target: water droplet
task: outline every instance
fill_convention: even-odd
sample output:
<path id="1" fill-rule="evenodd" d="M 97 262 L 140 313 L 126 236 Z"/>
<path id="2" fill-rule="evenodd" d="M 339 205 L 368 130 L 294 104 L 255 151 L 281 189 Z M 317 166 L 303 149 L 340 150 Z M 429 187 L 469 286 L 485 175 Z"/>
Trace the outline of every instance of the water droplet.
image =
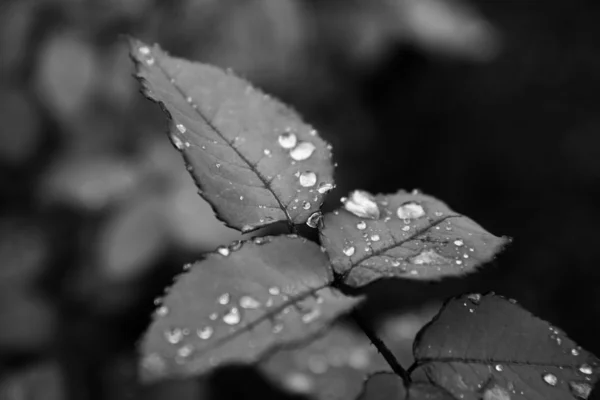
<path id="1" fill-rule="evenodd" d="M 284 382 L 285 387 L 289 390 L 295 393 L 299 393 L 306 394 L 311 393 L 314 387 L 314 383 L 313 379 L 309 376 L 305 374 L 297 372 L 292 372 L 285 377 Z"/>
<path id="2" fill-rule="evenodd" d="M 496 385 L 496 386 L 486 389 L 483 395 L 483 400 L 510 400 L 511 398 L 509 392 L 505 389 L 501 387 Z"/>
<path id="3" fill-rule="evenodd" d="M 218 299 L 218 303 L 222 305 L 227 305 L 229 302 L 231 297 L 229 293 L 223 293 Z"/>
<path id="4" fill-rule="evenodd" d="M 352 350 L 349 355 L 348 360 L 348 365 L 354 369 L 361 370 L 365 369 L 369 366 L 370 362 L 370 358 L 368 350 L 364 348 L 359 347 Z"/>
<path id="5" fill-rule="evenodd" d="M 223 256 L 228 256 L 230 254 L 230 250 L 226 247 L 222 246 L 217 249 L 218 253 L 222 255 Z"/>
<path id="6" fill-rule="evenodd" d="M 201 339 L 205 340 L 209 339 L 212 335 L 214 331 L 212 327 L 208 326 L 202 328 L 197 330 L 197 336 Z"/>
<path id="7" fill-rule="evenodd" d="M 345 247 L 343 250 L 343 252 L 346 256 L 351 257 L 355 252 L 355 247 L 353 246 L 348 246 L 350 247 Z"/>
<path id="8" fill-rule="evenodd" d="M 575 348 L 574 347 L 571 351 L 571 354 L 574 356 L 578 356 L 580 354 L 578 350 Z"/>
<path id="9" fill-rule="evenodd" d="M 229 325 L 234 325 L 238 324 L 241 320 L 241 317 L 239 309 L 235 307 L 232 307 L 229 312 L 222 317 L 223 322 L 224 322 Z"/>
<path id="10" fill-rule="evenodd" d="M 215 164 L 216 168 L 220 168 L 221 166 L 221 164 L 219 163 L 217 163 Z"/>
<path id="11" fill-rule="evenodd" d="M 555 375 L 548 373 L 547 373 L 542 376 L 544 381 L 549 385 L 552 386 L 556 386 L 556 385 L 558 381 L 557 377 Z"/>
<path id="12" fill-rule="evenodd" d="M 322 223 L 322 212 L 318 211 L 314 213 L 308 218 L 306 223 L 309 227 L 314 228 L 318 228 Z"/>
<path id="13" fill-rule="evenodd" d="M 148 65 L 152 66 L 155 62 L 155 59 L 151 57 L 148 57 L 146 61 Z"/>
<path id="14" fill-rule="evenodd" d="M 267 156 L 271 155 L 271 151 L 268 149 L 264 149 L 263 153 L 265 153 L 263 154 Z"/>
<path id="15" fill-rule="evenodd" d="M 257 300 L 250 296 L 242 296 L 239 301 L 239 304 L 241 308 L 248 309 L 256 309 L 260 307 L 261 303 Z"/>
<path id="16" fill-rule="evenodd" d="M 463 240 L 459 239 L 454 241 L 454 245 L 459 246 L 459 247 L 464 245 L 464 244 Z"/>
<path id="17" fill-rule="evenodd" d="M 218 318 L 218 314 L 215 312 L 214 312 L 209 315 L 209 319 L 214 321 L 215 320 Z"/>
<path id="18" fill-rule="evenodd" d="M 235 251 L 239 250 L 242 246 L 243 245 L 242 241 L 238 240 L 237 240 L 233 242 L 232 243 L 229 247 L 230 251 Z"/>
<path id="19" fill-rule="evenodd" d="M 306 201 L 304 202 L 303 202 L 302 206 L 304 210 L 309 210 L 311 206 L 310 202 Z"/>
<path id="20" fill-rule="evenodd" d="M 419 204 L 415 202 L 407 202 L 399 207 L 397 210 L 397 214 L 400 219 L 415 219 L 423 217 L 425 215 L 425 211 L 423 207 Z"/>
<path id="21" fill-rule="evenodd" d="M 591 366 L 587 364 L 583 364 L 579 367 L 579 371 L 584 374 L 589 375 L 593 374 L 593 370 Z"/>
<path id="22" fill-rule="evenodd" d="M 297 142 L 297 138 L 295 134 L 289 131 L 287 131 L 278 136 L 278 142 L 281 147 L 285 149 L 291 149 L 295 147 Z"/>
<path id="23" fill-rule="evenodd" d="M 569 382 L 569 387 L 571 392 L 576 398 L 583 399 L 587 399 L 591 393 L 593 387 L 589 384 L 584 382 Z"/>
<path id="24" fill-rule="evenodd" d="M 145 46 L 143 46 L 139 48 L 139 52 L 143 55 L 148 55 L 150 54 L 150 50 L 149 47 Z"/>
<path id="25" fill-rule="evenodd" d="M 303 315 L 302 316 L 302 321 L 305 323 L 309 323 L 317 319 L 321 314 L 321 312 L 319 308 L 318 307 L 313 309 L 309 312 Z"/>
<path id="26" fill-rule="evenodd" d="M 173 328 L 164 332 L 164 335 L 167 341 L 172 344 L 176 344 L 180 342 L 183 338 L 183 332 L 181 329 L 177 328 Z"/>
<path id="27" fill-rule="evenodd" d="M 449 264 L 450 260 L 443 256 L 439 254 L 433 249 L 424 250 L 416 256 L 413 257 L 409 260 L 413 263 L 419 265 L 442 265 Z"/>
<path id="28" fill-rule="evenodd" d="M 391 264 L 393 267 L 397 267 L 401 265 L 401 262 L 395 259 L 391 262 Z"/>
<path id="29" fill-rule="evenodd" d="M 376 234 L 375 234 L 373 235 L 372 235 L 370 239 L 375 242 L 380 240 L 380 236 Z"/>
<path id="30" fill-rule="evenodd" d="M 378 206 L 373 197 L 367 192 L 360 190 L 356 190 L 351 192 L 348 198 L 342 199 L 345 209 L 349 212 L 361 218 L 379 219 L 380 215 L 380 211 Z"/>
<path id="31" fill-rule="evenodd" d="M 311 187 L 315 185 L 317 181 L 317 176 L 314 172 L 307 171 L 303 172 L 299 175 L 299 182 L 301 186 L 306 187 Z"/>
<path id="32" fill-rule="evenodd" d="M 367 226 L 365 221 L 360 221 L 362 222 L 357 223 L 356 227 L 358 228 L 356 229 L 362 230 L 366 229 L 366 225 Z"/>
<path id="33" fill-rule="evenodd" d="M 172 142 L 178 150 L 183 150 L 185 146 L 184 142 L 176 135 L 174 134 L 170 135 Z"/>
<path id="34" fill-rule="evenodd" d="M 179 357 L 186 358 L 192 354 L 193 348 L 192 346 L 188 344 L 183 346 L 177 350 L 177 354 Z"/>
<path id="35" fill-rule="evenodd" d="M 437 217 L 439 217 L 443 215 L 444 214 L 440 211 L 436 211 L 435 213 L 434 211 L 434 215 Z"/>
<path id="36" fill-rule="evenodd" d="M 407 232 L 410 230 L 410 226 L 409 225 L 405 225 L 407 226 L 402 227 L 402 231 Z"/>
<path id="37" fill-rule="evenodd" d="M 496 371 L 501 372 L 503 371 L 503 366 L 501 364 L 497 364 L 495 367 Z"/>
<path id="38" fill-rule="evenodd" d="M 167 315 L 169 310 L 168 309 L 166 306 L 160 306 L 156 311 L 156 315 L 162 317 Z"/>
<path id="39" fill-rule="evenodd" d="M 275 324 L 272 329 L 272 333 L 276 334 L 277 333 L 281 332 L 283 329 L 283 324 Z"/>
<path id="40" fill-rule="evenodd" d="M 308 142 L 301 142 L 289 152 L 293 160 L 300 161 L 310 158 L 316 148 L 312 143 Z"/>
<path id="41" fill-rule="evenodd" d="M 153 375 L 161 375 L 165 372 L 166 364 L 164 360 L 163 360 L 161 356 L 155 353 L 153 353 L 143 358 L 141 364 L 143 368 L 147 370 Z"/>
<path id="42" fill-rule="evenodd" d="M 476 305 L 479 305 L 482 297 L 482 295 L 478 293 L 471 293 L 473 294 L 469 294 L 467 297 L 470 301 L 472 303 Z"/>
<path id="43" fill-rule="evenodd" d="M 281 291 L 280 290 L 278 287 L 273 286 L 268 289 L 269 294 L 274 295 L 274 296 L 279 295 Z"/>
<path id="44" fill-rule="evenodd" d="M 319 184 L 317 190 L 320 194 L 323 194 L 333 189 L 334 187 L 335 186 L 331 183 L 323 182 Z"/>
<path id="45" fill-rule="evenodd" d="M 186 131 L 186 127 L 184 125 L 180 124 L 176 124 L 176 127 L 181 134 L 184 134 Z"/>

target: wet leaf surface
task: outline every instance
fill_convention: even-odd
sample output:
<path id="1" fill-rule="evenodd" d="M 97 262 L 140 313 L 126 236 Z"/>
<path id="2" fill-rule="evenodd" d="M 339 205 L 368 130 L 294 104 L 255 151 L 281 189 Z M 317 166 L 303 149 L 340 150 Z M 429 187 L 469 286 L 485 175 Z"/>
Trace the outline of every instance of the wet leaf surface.
<path id="1" fill-rule="evenodd" d="M 346 297 L 329 287 L 331 280 L 326 257 L 316 244 L 295 236 L 259 237 L 252 241 L 235 243 L 228 247 L 222 247 L 202 261 L 187 267 L 188 271 L 179 276 L 162 301 L 157 301 L 159 307 L 141 345 L 141 375 L 147 380 L 169 377 L 197 375 L 225 363 L 257 361 L 266 351 L 276 346 L 307 339 L 328 326 L 331 321 L 357 304 L 359 299 Z"/>
<path id="2" fill-rule="evenodd" d="M 438 280 L 446 276 L 458 276 L 472 272 L 481 264 L 491 260 L 510 239 L 492 235 L 472 220 L 453 211 L 437 199 L 423 194 L 400 191 L 395 194 L 374 196 L 362 191 L 353 191 L 343 202 L 342 208 L 326 215 L 324 219 L 324 227 L 320 232 L 322 244 L 326 249 L 336 273 L 342 275 L 345 283 L 358 288 L 381 278 L 397 277 L 420 280 Z"/>
<path id="3" fill-rule="evenodd" d="M 314 399 L 343 400 L 356 398 L 362 390 L 365 380 L 368 375 L 378 371 L 388 371 L 390 367 L 363 333 L 343 324 L 338 323 L 324 336 L 302 347 L 297 346 L 279 351 L 261 363 L 261 369 L 275 384 L 292 393 L 309 396 Z"/>
<path id="4" fill-rule="evenodd" d="M 317 134 L 316 130 L 302 121 L 298 114 L 277 100 L 265 94 L 231 73 L 209 65 L 191 62 L 170 56 L 156 45 L 151 47 L 131 39 L 131 53 L 136 63 L 138 76 L 142 82 L 146 96 L 150 99 L 159 102 L 170 118 L 170 138 L 175 147 L 182 152 L 188 168 L 203 196 L 214 208 L 218 217 L 228 225 L 246 233 L 277 221 L 286 221 L 290 224 L 304 223 L 319 210 L 326 193 L 333 188 L 333 167 L 330 148 Z"/>
<path id="5" fill-rule="evenodd" d="M 443 389 L 427 383 L 421 382 L 412 383 L 407 390 L 401 378 L 394 374 L 390 373 L 381 373 L 371 376 L 366 383 L 363 391 L 357 400 L 455 400 L 454 397 Z"/>
<path id="6" fill-rule="evenodd" d="M 450 300 L 431 323 L 424 328 L 418 336 L 414 346 L 415 358 L 433 382 L 445 388 L 457 398 L 468 400 L 484 399 L 545 400 L 586 399 L 599 375 L 599 359 L 580 347 L 557 328 L 531 314 L 512 301 L 493 294 L 482 295 L 472 294 Z"/>

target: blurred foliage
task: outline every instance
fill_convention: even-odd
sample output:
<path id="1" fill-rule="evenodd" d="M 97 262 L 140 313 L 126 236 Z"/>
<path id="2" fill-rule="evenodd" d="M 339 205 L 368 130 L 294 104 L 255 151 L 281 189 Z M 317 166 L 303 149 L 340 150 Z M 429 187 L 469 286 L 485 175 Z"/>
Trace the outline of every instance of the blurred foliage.
<path id="1" fill-rule="evenodd" d="M 166 122 L 159 108 L 140 97 L 121 33 L 157 42 L 176 55 L 229 67 L 294 106 L 335 146 L 338 189 L 331 193 L 326 208 L 334 208 L 340 196 L 357 187 L 381 193 L 418 187 L 473 218 L 494 233 L 516 238 L 508 252 L 477 276 L 431 286 L 404 282 L 373 284 L 373 296 L 360 312 L 381 323 L 383 336 L 398 336 L 397 353 L 404 361 L 413 335 L 426 320 L 419 310 L 448 296 L 466 291 L 493 290 L 519 300 L 530 311 L 560 327 L 585 348 L 600 354 L 600 329 L 594 323 L 600 316 L 598 224 L 600 220 L 600 107 L 597 94 L 600 89 L 600 5 L 590 0 L 532 2 L 445 0 L 4 0 L 0 6 L 0 273 L 0 399 L 206 399 L 205 380 L 171 382 L 143 389 L 136 384 L 134 344 L 149 321 L 154 299 L 184 265 L 208 250 L 241 237 L 214 219 L 211 208 L 198 197 L 181 159 L 165 138 Z M 277 398 L 283 395 L 250 369 L 234 369 L 206 378 L 217 385 L 211 393 L 222 398 Z M 239 388 L 227 388 L 227 382 L 245 376 Z"/>

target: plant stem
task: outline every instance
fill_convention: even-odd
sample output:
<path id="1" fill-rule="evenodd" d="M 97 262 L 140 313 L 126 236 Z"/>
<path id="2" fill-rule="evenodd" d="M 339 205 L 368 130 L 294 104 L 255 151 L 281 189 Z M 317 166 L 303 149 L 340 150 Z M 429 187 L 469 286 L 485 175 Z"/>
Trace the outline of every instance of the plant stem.
<path id="1" fill-rule="evenodd" d="M 363 318 L 355 310 L 352 315 L 357 324 L 369 339 L 390 366 L 395 373 L 402 378 L 406 387 L 408 387 L 411 381 L 410 375 L 407 372 L 399 363 L 391 351 L 377 335 L 375 332 Z"/>

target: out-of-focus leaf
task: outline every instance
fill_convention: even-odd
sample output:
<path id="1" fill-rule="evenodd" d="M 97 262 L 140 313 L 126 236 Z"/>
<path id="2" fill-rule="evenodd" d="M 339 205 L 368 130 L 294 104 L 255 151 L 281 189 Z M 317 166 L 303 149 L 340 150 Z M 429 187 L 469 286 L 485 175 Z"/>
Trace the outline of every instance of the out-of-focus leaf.
<path id="1" fill-rule="evenodd" d="M 4 377 L 0 382 L 0 399 L 5 400 L 63 400 L 67 398 L 66 390 L 63 376 L 58 365 L 54 362 L 46 362 L 38 364 Z"/>
<path id="2" fill-rule="evenodd" d="M 218 217 L 228 225 L 246 233 L 277 221 L 286 221 L 290 224 L 304 223 L 319 210 L 327 191 L 333 187 L 333 168 L 330 149 L 313 128 L 304 123 L 296 113 L 277 100 L 254 88 L 247 82 L 215 67 L 169 56 L 156 45 L 151 47 L 131 39 L 131 54 L 136 61 L 138 77 L 142 80 L 146 96 L 160 103 L 171 117 L 170 138 L 174 145 L 182 152 L 190 173 L 201 190 L 201 194 L 215 209 Z"/>
<path id="3" fill-rule="evenodd" d="M 447 276 L 463 275 L 474 271 L 477 266 L 491 260 L 507 242 L 507 238 L 494 236 L 470 219 L 454 212 L 443 203 L 433 197 L 414 192 L 410 193 L 402 191 L 392 195 L 380 195 L 374 196 L 362 191 L 354 191 L 348 199 L 343 199 L 344 205 L 341 209 L 328 214 L 324 217 L 324 227 L 320 232 L 322 243 L 330 257 L 334 270 L 343 276 L 345 283 L 355 287 L 360 287 L 380 278 L 393 277 L 421 280 L 435 280 Z"/>
<path id="4" fill-rule="evenodd" d="M 21 288 L 4 287 L 0 293 L 0 353 L 19 352 L 30 352 L 37 351 L 52 343 L 57 327 L 57 318 L 56 311 L 48 299 L 40 297 Z"/>
<path id="5" fill-rule="evenodd" d="M 415 342 L 414 352 L 416 360 L 432 381 L 446 389 L 458 398 L 468 400 L 484 399 L 545 400 L 586 399 L 599 376 L 599 359 L 578 346 L 562 332 L 548 323 L 532 315 L 512 301 L 492 294 L 471 294 L 452 299 L 442 309 L 432 322 L 420 332 Z"/>
<path id="6" fill-rule="evenodd" d="M 275 346 L 305 339 L 319 332 L 336 317 L 354 306 L 359 299 L 345 297 L 330 287 L 331 277 L 328 271 L 328 260 L 316 244 L 295 236 L 258 237 L 252 241 L 235 243 L 228 247 L 222 247 L 202 261 L 188 267 L 189 271 L 180 276 L 163 300 L 141 345 L 142 356 L 141 371 L 143 377 L 148 380 L 171 376 L 185 376 L 201 374 L 219 365 L 231 362 L 255 362 L 266 351 Z"/>
<path id="7" fill-rule="evenodd" d="M 392 373 L 379 373 L 370 377 L 364 385 L 364 389 L 357 400 L 456 400 L 452 395 L 443 389 L 428 383 L 420 382 L 411 383 L 408 390 L 400 377 Z"/>
<path id="8" fill-rule="evenodd" d="M 0 161 L 18 165 L 28 161 L 33 155 L 41 138 L 39 127 L 39 117 L 31 101 L 26 97 L 22 91 L 15 90 L 0 86 L 0 117 L 0 124 L 3 128 L 0 132 Z"/>
<path id="9" fill-rule="evenodd" d="M 315 399 L 341 400 L 350 399 L 355 399 L 362 390 L 363 382 L 367 375 L 379 371 L 389 370 L 389 366 L 363 333 L 354 331 L 350 327 L 337 323 L 326 335 L 300 348 L 295 347 L 278 351 L 261 364 L 261 368 L 272 380 L 292 393 L 307 395 Z"/>

